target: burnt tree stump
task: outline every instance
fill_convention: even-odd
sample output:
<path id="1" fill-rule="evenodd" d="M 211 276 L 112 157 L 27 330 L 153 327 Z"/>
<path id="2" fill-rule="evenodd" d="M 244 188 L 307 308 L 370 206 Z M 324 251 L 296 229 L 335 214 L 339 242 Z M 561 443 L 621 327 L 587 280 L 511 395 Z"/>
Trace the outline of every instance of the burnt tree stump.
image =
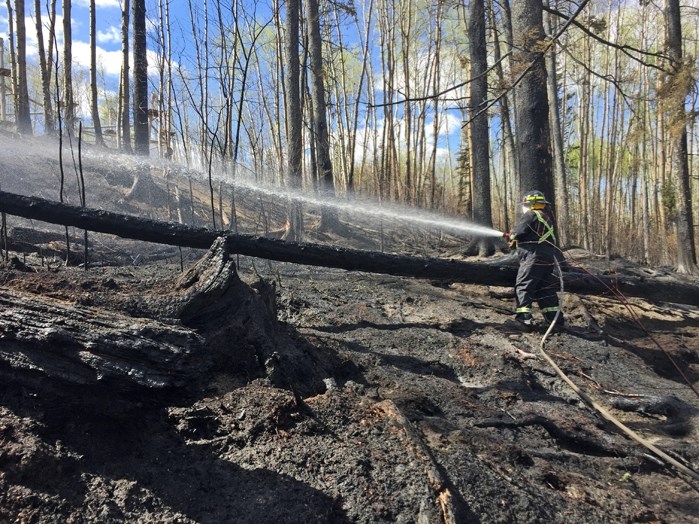
<path id="1" fill-rule="evenodd" d="M 133 318 L 123 313 L 73 304 L 42 296 L 0 288 L 0 361 L 15 379 L 21 380 L 21 374 L 42 375 L 78 385 L 93 385 L 101 383 L 120 383 L 124 385 L 157 388 L 184 385 L 191 371 L 190 360 L 204 348 L 204 341 L 193 329 L 144 318 Z"/>
<path id="2" fill-rule="evenodd" d="M 267 379 L 274 385 L 307 394 L 325 390 L 323 380 L 344 365 L 333 352 L 314 349 L 276 321 L 274 287 L 263 281 L 249 286 L 240 279 L 230 255 L 229 243 L 221 237 L 201 259 L 162 292 L 157 290 L 149 294 L 118 296 L 107 293 L 91 296 L 86 305 L 0 287 L 0 373 L 17 382 L 35 383 L 38 378 L 79 386 L 104 386 L 117 391 L 140 389 L 162 390 L 187 386 L 204 387 L 218 374 L 225 373 L 237 384 L 241 385 L 257 378 Z"/>

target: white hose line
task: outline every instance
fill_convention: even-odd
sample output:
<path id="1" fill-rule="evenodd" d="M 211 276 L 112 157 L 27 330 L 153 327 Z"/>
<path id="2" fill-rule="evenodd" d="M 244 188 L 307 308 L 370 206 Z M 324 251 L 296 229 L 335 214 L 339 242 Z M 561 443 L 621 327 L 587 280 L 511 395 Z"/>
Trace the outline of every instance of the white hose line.
<path id="1" fill-rule="evenodd" d="M 561 312 L 560 304 L 562 301 L 564 289 L 562 272 L 557 259 L 554 259 L 555 266 L 559 274 L 561 296 L 559 302 L 559 309 L 556 314 L 548 329 L 542 337 L 539 348 L 541 353 L 546 360 L 556 372 L 576 393 L 582 400 L 602 415 L 602 417 L 612 423 L 628 436 L 652 452 L 664 461 L 695 480 L 699 480 L 699 473 L 686 466 L 670 456 L 642 437 L 634 431 L 626 426 L 620 421 L 583 391 L 564 373 L 547 353 L 544 349 L 544 345 L 547 338 L 552 331 Z"/>

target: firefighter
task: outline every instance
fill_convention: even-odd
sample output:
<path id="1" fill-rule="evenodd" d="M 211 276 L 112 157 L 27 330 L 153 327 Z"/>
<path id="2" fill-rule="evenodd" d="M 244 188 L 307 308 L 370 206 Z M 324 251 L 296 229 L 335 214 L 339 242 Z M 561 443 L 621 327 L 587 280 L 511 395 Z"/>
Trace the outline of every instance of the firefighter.
<path id="1" fill-rule="evenodd" d="M 556 329 L 562 329 L 564 325 L 563 313 L 559 311 L 559 303 L 557 294 L 558 280 L 553 274 L 558 253 L 554 229 L 554 221 L 550 205 L 541 191 L 528 191 L 522 198 L 522 216 L 514 229 L 509 235 L 510 248 L 516 248 L 519 260 L 519 268 L 515 285 L 516 312 L 514 319 L 528 329 L 532 327 L 532 303 L 536 301 L 548 326 L 556 319 Z"/>

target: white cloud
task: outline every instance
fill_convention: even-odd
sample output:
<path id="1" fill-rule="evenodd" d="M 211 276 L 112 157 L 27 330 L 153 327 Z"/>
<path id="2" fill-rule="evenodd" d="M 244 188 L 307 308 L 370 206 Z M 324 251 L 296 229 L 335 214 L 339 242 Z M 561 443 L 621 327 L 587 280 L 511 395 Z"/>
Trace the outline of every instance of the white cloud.
<path id="1" fill-rule="evenodd" d="M 436 152 L 438 160 L 450 155 L 449 143 L 454 140 L 458 140 L 462 122 L 459 117 L 447 112 L 441 112 L 439 121 Z M 365 150 L 369 160 L 373 153 L 374 143 L 379 145 L 382 139 L 383 129 L 386 124 L 385 119 L 379 119 L 376 123 L 376 127 L 361 128 L 357 130 L 357 137 L 355 157 L 360 160 Z M 399 147 L 403 147 L 405 142 L 406 122 L 403 118 L 396 118 L 393 123 L 395 132 L 398 139 Z M 430 121 L 425 124 L 424 131 L 424 136 L 427 148 L 431 149 L 435 143 L 434 122 Z"/>
<path id="2" fill-rule="evenodd" d="M 109 43 L 121 43 L 121 28 L 117 26 L 111 26 L 103 31 L 101 30 L 97 31 L 97 41 L 102 44 Z"/>
<path id="3" fill-rule="evenodd" d="M 121 4 L 120 0 L 95 0 L 95 4 L 97 9 L 104 8 L 121 8 Z M 87 8 L 89 7 L 89 0 L 75 0 L 73 5 Z"/>
<path id="4" fill-rule="evenodd" d="M 106 75 L 119 76 L 121 69 L 122 58 L 121 51 L 107 51 L 97 46 L 97 61 Z M 77 65 L 89 69 L 90 65 L 90 46 L 88 42 L 74 41 L 72 48 L 73 63 Z"/>

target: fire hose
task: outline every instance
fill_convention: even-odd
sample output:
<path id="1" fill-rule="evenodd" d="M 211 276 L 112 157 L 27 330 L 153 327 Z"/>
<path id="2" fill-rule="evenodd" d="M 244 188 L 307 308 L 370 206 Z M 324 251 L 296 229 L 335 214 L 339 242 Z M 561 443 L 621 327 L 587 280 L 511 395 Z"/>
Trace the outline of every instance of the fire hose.
<path id="1" fill-rule="evenodd" d="M 564 373 L 550 356 L 546 352 L 544 348 L 546 340 L 554 328 L 561 312 L 560 307 L 555 316 L 541 340 L 539 347 L 540 352 L 544 358 L 564 382 L 566 382 L 581 399 L 588 405 L 595 410 L 605 419 L 612 423 L 625 434 L 633 440 L 642 445 L 667 464 L 672 465 L 678 470 L 695 480 L 699 480 L 699 473 L 678 461 L 625 425 L 615 417 L 605 408 L 598 403 L 580 388 Z M 554 258 L 555 266 L 559 276 L 561 295 L 564 291 L 564 285 L 562 273 L 558 260 Z M 505 234 L 504 237 L 509 239 L 509 235 Z"/>

